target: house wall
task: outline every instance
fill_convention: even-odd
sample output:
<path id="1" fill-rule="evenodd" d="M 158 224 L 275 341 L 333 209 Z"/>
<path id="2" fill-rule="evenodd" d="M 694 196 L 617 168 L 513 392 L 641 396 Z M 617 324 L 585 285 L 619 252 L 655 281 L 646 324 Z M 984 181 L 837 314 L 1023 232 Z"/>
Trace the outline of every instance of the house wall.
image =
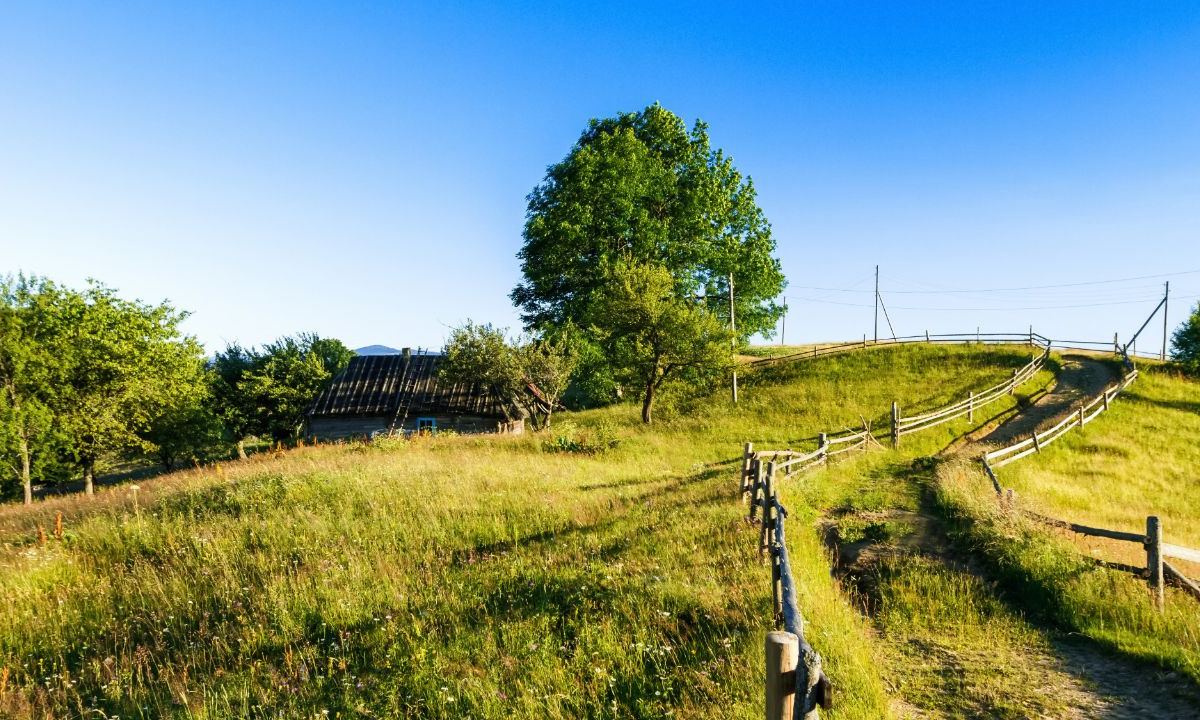
<path id="1" fill-rule="evenodd" d="M 367 435 L 377 430 L 389 428 L 393 420 L 391 416 L 308 418 L 308 436 L 324 440 L 334 440 Z M 500 433 L 509 434 L 521 434 L 524 430 L 524 421 L 520 419 L 509 421 L 499 417 L 474 415 L 435 415 L 419 417 L 434 417 L 438 429 L 447 429 L 464 434 Z M 418 417 L 409 415 L 403 423 L 403 430 L 411 432 L 416 430 Z"/>
<path id="2" fill-rule="evenodd" d="M 322 440 L 334 440 L 352 437 L 367 435 L 376 430 L 388 428 L 392 420 L 391 416 L 368 416 L 366 417 L 352 417 L 310 418 L 308 422 L 308 434 L 310 438 L 316 438 Z"/>

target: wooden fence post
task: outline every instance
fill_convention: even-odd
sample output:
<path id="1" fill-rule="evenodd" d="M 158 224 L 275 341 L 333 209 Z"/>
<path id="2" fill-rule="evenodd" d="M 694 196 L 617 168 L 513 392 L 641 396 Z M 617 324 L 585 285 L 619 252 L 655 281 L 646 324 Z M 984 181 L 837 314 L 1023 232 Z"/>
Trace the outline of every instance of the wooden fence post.
<path id="1" fill-rule="evenodd" d="M 1033 434 L 1033 442 L 1036 452 L 1040 453 L 1041 450 L 1040 443 L 1036 430 Z"/>
<path id="2" fill-rule="evenodd" d="M 1118 333 L 1114 332 L 1114 354 L 1121 354 L 1121 349 L 1119 344 Z"/>
<path id="3" fill-rule="evenodd" d="M 929 343 L 930 341 L 930 335 L 928 330 L 926 330 L 925 333 L 926 338 L 926 342 Z"/>
<path id="4" fill-rule="evenodd" d="M 898 448 L 899 444 L 899 428 L 900 410 L 897 402 L 893 401 L 892 405 L 891 424 L 891 440 L 893 449 Z"/>
<path id="5" fill-rule="evenodd" d="M 1109 407 L 1109 389 L 1106 387 L 1102 395 L 1103 399 L 1103 407 L 1104 411 L 1108 411 Z"/>
<path id="6" fill-rule="evenodd" d="M 1153 594 L 1156 608 L 1161 611 L 1164 604 L 1164 590 L 1163 563 L 1161 550 L 1162 540 L 1162 526 L 1158 516 L 1148 516 L 1145 547 L 1147 555 L 1148 580 L 1150 588 Z"/>
<path id="7" fill-rule="evenodd" d="M 1009 390 L 1010 397 L 1015 394 L 1015 389 L 1017 385 L 1017 376 L 1018 372 L 1015 368 L 1012 374 L 1012 378 Z"/>
<path id="8" fill-rule="evenodd" d="M 968 422 L 973 422 L 974 414 L 974 392 L 969 390 L 968 397 Z"/>
<path id="9" fill-rule="evenodd" d="M 1085 421 L 1084 411 L 1084 407 L 1082 405 L 1078 411 L 1078 424 L 1080 428 L 1083 428 Z"/>
<path id="10" fill-rule="evenodd" d="M 1029 345 L 1032 346 L 1034 345 L 1034 335 L 1032 325 L 1030 325 L 1029 330 Z"/>
<path id="11" fill-rule="evenodd" d="M 824 450 L 825 452 L 821 457 L 828 465 L 828 444 L 827 433 L 821 432 L 818 436 L 818 451 Z"/>
<path id="12" fill-rule="evenodd" d="M 763 489 L 764 485 L 764 469 L 762 460 L 759 456 L 754 459 L 754 474 L 755 478 L 752 484 L 749 503 L 750 503 L 748 518 L 752 521 L 755 519 L 757 511 L 760 505 L 759 496 Z"/>
<path id="13" fill-rule="evenodd" d="M 768 549 L 772 520 L 772 511 L 774 491 L 773 483 L 774 477 L 774 462 L 768 462 L 762 493 L 762 521 L 760 535 L 760 560 L 764 558 L 764 555 Z"/>
<path id="14" fill-rule="evenodd" d="M 742 467 L 741 489 L 744 497 L 748 489 L 750 481 L 753 458 L 753 443 L 747 442 L 744 446 L 744 451 Z"/>
<path id="15" fill-rule="evenodd" d="M 767 634 L 765 644 L 766 673 L 765 716 L 768 720 L 793 720 L 793 714 L 797 681 L 797 668 L 799 657 L 799 638 L 793 633 L 782 631 L 772 631 Z"/>

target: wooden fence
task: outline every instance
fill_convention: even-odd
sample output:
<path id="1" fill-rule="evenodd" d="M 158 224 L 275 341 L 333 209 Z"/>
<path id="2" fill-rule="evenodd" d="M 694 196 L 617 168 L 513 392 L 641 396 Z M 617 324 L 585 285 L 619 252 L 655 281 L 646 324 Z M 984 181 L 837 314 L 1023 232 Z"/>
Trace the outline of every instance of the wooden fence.
<path id="1" fill-rule="evenodd" d="M 971 343 L 986 344 L 1049 344 L 1048 339 L 1030 329 L 1027 333 L 971 333 L 929 334 L 896 337 L 890 339 L 870 340 L 864 336 L 863 340 L 820 346 L 814 346 L 808 350 L 781 356 L 762 358 L 749 362 L 750 366 L 760 366 L 786 362 L 800 361 L 869 348 L 891 346 L 916 343 L 939 344 L 967 344 Z"/>
<path id="2" fill-rule="evenodd" d="M 1184 547 L 1163 542 L 1161 518 L 1152 515 L 1147 517 L 1145 534 L 1091 527 L 1046 516 L 1026 510 L 1024 514 L 1048 525 L 1065 529 L 1079 534 L 1137 543 L 1145 547 L 1147 560 L 1145 568 L 1096 559 L 1105 566 L 1146 577 L 1153 594 L 1156 606 L 1161 609 L 1164 602 L 1164 579 L 1167 578 L 1200 600 L 1200 585 L 1163 559 L 1169 557 L 1200 564 L 1200 550 Z M 1102 393 L 1067 416 L 1053 427 L 1040 432 L 1034 432 L 1029 438 L 981 455 L 981 463 L 997 494 L 1011 506 L 1015 505 L 1015 492 L 1011 489 L 1003 490 L 995 472 L 997 468 L 1038 452 L 1074 429 L 1080 429 L 1109 409 L 1111 402 L 1139 376 L 1127 354 L 1122 351 L 1128 371 L 1120 381 L 1104 389 Z"/>
<path id="3" fill-rule="evenodd" d="M 998 468 L 1033 453 L 1039 452 L 1045 447 L 1062 437 L 1074 428 L 1081 428 L 1109 409 L 1110 402 L 1137 378 L 1138 372 L 1135 368 L 1120 381 L 1106 388 L 1101 394 L 1066 417 L 1053 427 L 1041 432 L 1035 432 L 1029 438 L 1000 449 L 986 453 L 983 457 L 985 463 L 991 469 Z"/>
<path id="4" fill-rule="evenodd" d="M 770 561 L 771 569 L 773 605 L 777 630 L 768 634 L 765 643 L 766 665 L 766 717 L 772 720 L 779 718 L 814 720 L 819 716 L 818 707 L 828 709 L 832 706 L 832 686 L 822 669 L 821 658 L 805 639 L 803 618 L 799 609 L 786 541 L 786 526 L 787 510 L 779 501 L 775 481 L 779 466 L 772 460 L 756 467 L 756 478 L 749 488 L 750 503 L 749 519 L 760 523 L 759 557 Z M 751 448 L 747 443 L 746 458 L 750 456 Z"/>
<path id="5" fill-rule="evenodd" d="M 978 392 L 969 392 L 966 399 L 936 410 L 908 417 L 902 417 L 899 405 L 893 401 L 891 419 L 891 441 L 893 447 L 898 447 L 901 436 L 930 428 L 966 416 L 969 421 L 974 421 L 974 411 L 1015 393 L 1016 388 L 1033 378 L 1042 367 L 1050 352 L 1051 343 L 1046 341 L 1041 353 L 1020 369 L 1014 369 L 1011 379 Z M 1031 334 L 1030 344 L 1036 346 L 1036 341 Z"/>

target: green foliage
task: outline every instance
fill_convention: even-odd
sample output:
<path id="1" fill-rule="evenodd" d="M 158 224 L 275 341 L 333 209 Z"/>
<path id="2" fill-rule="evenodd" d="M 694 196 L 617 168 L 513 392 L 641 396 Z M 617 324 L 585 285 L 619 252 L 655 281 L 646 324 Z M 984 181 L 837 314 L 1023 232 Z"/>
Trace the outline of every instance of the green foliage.
<path id="1" fill-rule="evenodd" d="M 470 320 L 453 330 L 447 342 L 439 372 L 452 382 L 488 388 L 516 407 L 522 408 L 536 430 L 547 427 L 554 409 L 558 406 L 577 361 L 575 350 L 563 334 L 558 340 L 546 338 L 539 339 L 509 340 L 504 331 L 489 324 L 477 324 Z"/>
<path id="2" fill-rule="evenodd" d="M 706 125 L 698 120 L 689 133 L 681 119 L 656 104 L 639 111 L 591 122 L 565 159 L 549 168 L 545 178 L 529 195 L 523 246 L 519 253 L 524 279 L 510 294 L 528 327 L 546 330 L 572 323 L 586 329 L 608 330 L 608 318 L 595 312 L 615 264 L 653 265 L 667 269 L 674 297 L 699 303 L 715 317 L 729 325 L 729 277 L 733 275 L 737 334 L 742 341 L 757 333 L 770 337 L 782 310 L 774 301 L 785 285 L 769 224 L 757 203 L 753 183 L 739 173 L 721 150 L 711 149 Z M 581 367 L 597 375 L 589 394 L 594 400 L 614 393 L 599 359 L 586 353 Z"/>
<path id="3" fill-rule="evenodd" d="M 1190 372 L 1194 374 L 1200 374 L 1200 303 L 1195 308 L 1189 316 L 1174 332 L 1172 336 L 1172 358 Z"/>
<path id="4" fill-rule="evenodd" d="M 674 281 L 669 271 L 661 266 L 628 264 L 623 262 L 610 266 L 604 290 L 596 294 L 594 304 L 586 317 L 593 333 L 599 340 L 623 380 L 642 389 L 642 421 L 650 424 L 656 393 L 668 379 L 683 378 L 695 383 L 721 374 L 733 364 L 730 349 L 731 335 L 722 322 L 701 304 L 677 297 L 673 291 Z"/>
<path id="5" fill-rule="evenodd" d="M 305 410 L 338 372 L 348 364 L 354 353 L 337 340 L 321 338 L 314 333 L 302 333 L 296 337 L 286 336 L 264 346 L 260 352 L 253 354 L 253 362 L 249 370 L 243 377 L 238 387 L 249 398 L 253 408 L 251 430 L 256 434 L 279 441 L 295 439 L 300 434 Z"/>
<path id="6" fill-rule="evenodd" d="M 556 426 L 552 437 L 543 442 L 543 449 L 549 452 L 562 452 L 586 454 L 590 455 L 601 454 L 617 447 L 620 443 L 615 426 L 610 422 L 601 422 L 588 427 L 582 427 L 572 421 L 566 421 Z"/>
<path id="7" fill-rule="evenodd" d="M 65 383 L 54 390 L 55 415 L 66 439 L 67 450 L 80 467 L 89 488 L 97 465 L 120 451 L 145 447 L 139 432 L 147 429 L 154 418 L 169 407 L 177 394 L 191 392 L 191 385 L 197 381 L 196 367 L 203 350 L 193 338 L 181 336 L 177 325 L 188 315 L 165 304 L 154 305 L 120 299 L 113 290 L 93 281 L 84 292 L 62 292 L 54 321 L 55 350 L 67 359 Z"/>
<path id="8" fill-rule="evenodd" d="M 82 291 L 71 290 L 41 278 L 4 279 L 0 315 L 0 381 L 4 388 L 2 445 L 25 487 L 28 501 L 34 457 L 48 455 L 51 448 L 71 459 L 82 470 L 89 493 L 95 468 L 126 451 L 147 449 L 142 433 L 179 398 L 191 396 L 199 382 L 200 347 L 192 338 L 181 336 L 178 325 L 186 315 L 167 304 L 154 305 L 120 299 L 113 290 L 93 281 Z"/>
<path id="9" fill-rule="evenodd" d="M 59 293 L 58 288 L 45 279 L 20 275 L 13 277 L 0 277 L 0 455 L 3 459 L 4 485 L 13 479 L 23 488 L 26 504 L 32 500 L 32 482 L 44 460 L 52 458 L 57 438 L 49 389 L 63 381 L 64 359 L 52 350 L 50 317 L 55 310 L 55 304 L 49 301 Z"/>
<path id="10" fill-rule="evenodd" d="M 215 356 L 210 366 L 210 390 L 213 413 L 222 420 L 240 456 L 244 457 L 243 442 L 246 437 L 255 435 L 281 441 L 299 437 L 305 411 L 316 397 L 349 362 L 355 353 L 338 340 L 321 337 L 314 333 L 301 333 L 296 336 L 284 336 L 258 350 L 233 344 Z"/>

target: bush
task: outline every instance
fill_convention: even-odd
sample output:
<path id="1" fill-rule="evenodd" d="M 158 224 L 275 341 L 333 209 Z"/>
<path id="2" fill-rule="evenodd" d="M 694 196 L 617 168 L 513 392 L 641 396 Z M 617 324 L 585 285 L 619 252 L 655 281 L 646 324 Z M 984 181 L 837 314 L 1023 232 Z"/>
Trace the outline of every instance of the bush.
<path id="1" fill-rule="evenodd" d="M 567 420 L 557 425 L 553 430 L 553 437 L 543 441 L 543 448 L 548 452 L 567 452 L 593 455 L 603 453 L 617 446 L 620 442 L 615 436 L 615 428 L 610 422 L 602 422 L 591 428 L 581 428 L 573 422 Z"/>
<path id="2" fill-rule="evenodd" d="M 1189 372 L 1195 374 L 1200 374 L 1200 303 L 1198 303 L 1188 319 L 1176 329 L 1172 337 L 1172 358 L 1179 363 Z"/>

